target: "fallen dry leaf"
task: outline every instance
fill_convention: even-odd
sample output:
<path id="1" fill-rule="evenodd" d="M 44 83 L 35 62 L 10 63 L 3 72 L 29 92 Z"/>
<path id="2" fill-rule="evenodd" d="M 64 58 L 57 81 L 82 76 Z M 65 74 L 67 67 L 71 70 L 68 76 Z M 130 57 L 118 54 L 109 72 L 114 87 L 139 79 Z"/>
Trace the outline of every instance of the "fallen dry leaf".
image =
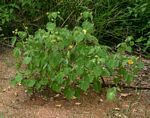
<path id="1" fill-rule="evenodd" d="M 10 90 L 11 88 L 9 85 L 7 89 Z"/>
<path id="2" fill-rule="evenodd" d="M 77 97 L 73 96 L 72 100 L 78 99 L 77 98 Z"/>
<path id="3" fill-rule="evenodd" d="M 56 98 L 60 96 L 60 94 L 56 94 L 54 97 Z"/>

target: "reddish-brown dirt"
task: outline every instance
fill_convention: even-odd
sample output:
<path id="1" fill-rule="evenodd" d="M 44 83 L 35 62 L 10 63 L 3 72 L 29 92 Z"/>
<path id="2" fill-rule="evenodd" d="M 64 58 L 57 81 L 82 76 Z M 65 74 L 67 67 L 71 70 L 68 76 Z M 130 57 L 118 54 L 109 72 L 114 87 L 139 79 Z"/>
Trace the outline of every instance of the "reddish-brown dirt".
<path id="1" fill-rule="evenodd" d="M 0 118 L 150 118 L 150 90 L 142 91 L 128 90 L 124 90 L 119 93 L 118 94 L 117 100 L 114 102 L 109 102 L 105 100 L 105 90 L 100 94 L 96 94 L 91 89 L 88 93 L 88 95 L 82 95 L 81 99 L 79 100 L 75 100 L 69 101 L 65 99 L 61 95 L 59 96 L 54 94 L 50 95 L 52 97 L 45 99 L 41 98 L 43 97 L 38 96 L 34 97 L 34 98 L 25 93 L 25 89 L 21 86 L 16 87 L 12 87 L 9 82 L 14 77 L 16 72 L 15 65 L 15 60 L 13 56 L 12 55 L 12 49 L 4 48 L 0 47 Z M 147 65 L 144 70 L 139 76 L 137 80 L 144 78 L 142 82 L 147 84 L 149 77 L 149 67 L 150 61 L 146 60 Z"/>

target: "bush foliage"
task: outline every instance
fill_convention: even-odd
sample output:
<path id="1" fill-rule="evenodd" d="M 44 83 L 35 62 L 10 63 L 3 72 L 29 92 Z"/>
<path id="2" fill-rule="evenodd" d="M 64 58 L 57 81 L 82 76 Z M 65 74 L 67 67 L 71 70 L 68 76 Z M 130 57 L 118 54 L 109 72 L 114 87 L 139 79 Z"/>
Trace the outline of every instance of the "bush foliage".
<path id="1" fill-rule="evenodd" d="M 83 12 L 81 16 L 83 20 L 81 26 L 75 26 L 71 31 L 66 27 L 56 27 L 56 19 L 60 15 L 56 12 L 48 14 L 51 21 L 46 24 L 46 29 L 40 29 L 36 31 L 34 35 L 29 35 L 28 32 L 15 32 L 23 41 L 18 43 L 16 49 L 15 47 L 14 53 L 18 60 L 18 64 L 17 66 L 19 70 L 15 79 L 11 81 L 14 84 L 20 83 L 26 86 L 29 92 L 39 91 L 43 91 L 45 88 L 50 89 L 58 93 L 62 93 L 69 99 L 75 96 L 79 97 L 81 92 L 86 92 L 91 87 L 98 93 L 101 91 L 103 82 L 103 77 L 113 78 L 113 81 L 116 85 L 122 82 L 129 84 L 133 81 L 134 76 L 139 70 L 143 66 L 138 61 L 137 57 L 128 57 L 123 55 L 123 51 L 127 51 L 131 48 L 127 46 L 125 50 L 121 44 L 118 48 L 118 53 L 113 53 L 109 47 L 103 45 L 99 45 L 97 38 L 93 36 L 94 28 L 94 24 L 91 23 L 92 15 L 88 12 Z M 107 96 L 110 100 L 114 98 L 114 93 L 115 95 L 117 89 L 113 88 L 108 90 Z M 19 69 L 23 63 L 27 67 L 23 70 Z"/>

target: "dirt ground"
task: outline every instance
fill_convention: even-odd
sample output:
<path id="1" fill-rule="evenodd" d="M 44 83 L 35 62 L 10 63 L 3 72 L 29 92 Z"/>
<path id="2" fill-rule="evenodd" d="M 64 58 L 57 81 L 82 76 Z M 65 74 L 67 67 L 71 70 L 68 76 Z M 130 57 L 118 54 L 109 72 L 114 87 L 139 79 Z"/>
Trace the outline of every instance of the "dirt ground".
<path id="1" fill-rule="evenodd" d="M 60 95 L 56 94 L 52 94 L 50 98 L 48 99 L 42 99 L 42 97 L 38 96 L 34 98 L 25 93 L 25 89 L 21 86 L 15 87 L 10 86 L 10 80 L 14 77 L 16 72 L 15 67 L 15 60 L 13 56 L 12 55 L 12 49 L 4 48 L 0 47 L 0 118 L 150 118 L 150 90 L 124 90 L 117 94 L 117 100 L 114 102 L 109 102 L 105 100 L 105 92 L 100 93 L 102 94 L 97 94 L 91 91 L 91 89 L 88 94 L 89 95 L 82 95 L 81 99 L 79 100 L 75 100 L 69 101 L 65 99 Z M 143 71 L 139 74 L 135 80 L 136 85 L 148 86 L 148 82 L 150 82 L 150 60 L 143 60 L 146 65 Z"/>

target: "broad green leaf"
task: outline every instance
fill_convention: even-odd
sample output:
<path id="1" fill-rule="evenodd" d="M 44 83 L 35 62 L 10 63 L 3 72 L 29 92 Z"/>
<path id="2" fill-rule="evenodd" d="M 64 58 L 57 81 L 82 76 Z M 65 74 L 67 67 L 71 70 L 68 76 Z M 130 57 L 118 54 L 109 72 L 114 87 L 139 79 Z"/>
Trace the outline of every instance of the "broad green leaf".
<path id="1" fill-rule="evenodd" d="M 133 46 L 135 44 L 134 41 L 130 41 L 130 46 Z"/>
<path id="2" fill-rule="evenodd" d="M 17 83 L 21 83 L 23 79 L 22 75 L 19 73 L 18 72 L 14 79 L 13 78 L 10 82 L 14 87 Z"/>
<path id="3" fill-rule="evenodd" d="M 33 89 L 29 88 L 27 90 L 28 95 L 29 94 L 33 94 Z"/>
<path id="4" fill-rule="evenodd" d="M 128 74 L 126 75 L 125 76 L 125 80 L 127 84 L 130 84 L 133 80 L 134 79 L 133 76 L 134 75 Z"/>
<path id="5" fill-rule="evenodd" d="M 56 80 L 58 84 L 62 84 L 64 80 L 65 75 L 63 74 L 65 73 L 61 72 L 56 76 L 55 82 Z"/>
<path id="6" fill-rule="evenodd" d="M 17 40 L 17 38 L 16 37 L 12 37 L 12 40 L 11 45 L 14 47 Z"/>
<path id="7" fill-rule="evenodd" d="M 49 81 L 48 80 L 47 78 L 42 78 L 44 79 L 41 79 L 39 83 L 42 85 L 47 85 Z"/>
<path id="8" fill-rule="evenodd" d="M 52 12 L 51 15 L 54 19 L 56 19 L 58 15 L 58 12 Z"/>
<path id="9" fill-rule="evenodd" d="M 139 62 L 137 65 L 139 69 L 143 69 L 144 67 L 144 63 L 143 62 Z"/>
<path id="10" fill-rule="evenodd" d="M 47 56 L 48 60 L 47 60 L 51 66 L 52 67 L 54 68 L 58 66 L 58 65 L 61 61 L 61 57 L 62 55 L 56 51 L 52 52 L 54 53 L 51 53 Z M 45 64 L 45 60 L 43 60 L 43 64 Z"/>
<path id="11" fill-rule="evenodd" d="M 91 35 L 92 34 L 86 34 L 86 38 L 85 38 L 87 43 L 93 45 L 99 45 L 98 41 L 96 37 Z M 96 49 L 96 51 L 97 51 L 97 50 Z"/>
<path id="12" fill-rule="evenodd" d="M 83 91 L 87 91 L 88 87 L 89 89 L 90 83 L 88 81 L 82 80 L 81 80 L 79 85 L 80 87 Z"/>
<path id="13" fill-rule="evenodd" d="M 29 87 L 29 88 L 34 86 L 36 81 L 37 80 L 32 79 L 30 80 L 26 80 L 23 82 L 25 85 L 25 86 Z"/>
<path id="14" fill-rule="evenodd" d="M 76 73 L 73 72 L 68 75 L 70 80 L 71 81 L 75 81 L 77 77 Z"/>
<path id="15" fill-rule="evenodd" d="M 15 67 L 16 65 L 16 69 L 20 69 L 21 65 L 21 63 L 17 62 L 19 63 L 16 63 Z"/>
<path id="16" fill-rule="evenodd" d="M 94 74 L 96 77 L 101 75 L 103 71 L 102 70 L 100 66 L 99 65 L 95 65 L 95 67 L 93 69 Z"/>
<path id="17" fill-rule="evenodd" d="M 82 32 L 76 31 L 74 33 L 74 39 L 77 43 L 81 42 L 84 38 L 84 34 Z"/>
<path id="18" fill-rule="evenodd" d="M 54 82 L 51 84 L 51 86 L 52 90 L 56 92 L 61 92 L 61 87 L 58 83 Z"/>
<path id="19" fill-rule="evenodd" d="M 94 54 L 96 50 L 95 48 L 91 48 L 88 53 L 90 55 Z"/>
<path id="20" fill-rule="evenodd" d="M 56 24 L 54 23 L 48 22 L 50 23 L 47 23 L 46 27 L 48 31 L 52 31 L 56 28 Z"/>
<path id="21" fill-rule="evenodd" d="M 89 75 L 85 76 L 84 80 L 90 83 L 92 83 L 94 79 L 94 75 L 87 74 Z"/>
<path id="22" fill-rule="evenodd" d="M 84 72 L 84 68 L 79 66 L 76 68 L 76 74 L 78 75 L 82 75 Z"/>
<path id="23" fill-rule="evenodd" d="M 125 42 L 129 42 L 134 39 L 133 36 L 128 36 L 125 41 Z"/>
<path id="24" fill-rule="evenodd" d="M 18 73 L 15 78 L 15 80 L 17 83 L 21 83 L 21 82 L 23 79 L 22 74 Z"/>
<path id="25" fill-rule="evenodd" d="M 65 95 L 67 99 L 71 99 L 75 94 L 75 90 L 69 87 L 68 87 L 64 89 L 64 95 Z"/>
<path id="26" fill-rule="evenodd" d="M 72 70 L 72 68 L 68 67 L 65 68 L 64 67 L 62 72 L 64 73 L 63 76 L 66 75 L 70 74 L 70 73 Z"/>
<path id="27" fill-rule="evenodd" d="M 92 18 L 92 14 L 93 13 L 86 11 L 82 13 L 84 19 Z"/>
<path id="28" fill-rule="evenodd" d="M 103 67 L 102 70 L 101 75 L 104 76 L 110 76 L 110 72 L 109 71 L 107 68 Z"/>
<path id="29" fill-rule="evenodd" d="M 100 81 L 94 81 L 93 85 L 93 89 L 98 93 L 100 92 L 102 88 L 102 83 L 101 85 Z"/>
<path id="30" fill-rule="evenodd" d="M 117 45 L 117 51 L 120 53 L 127 51 L 127 44 L 124 42 Z"/>
<path id="31" fill-rule="evenodd" d="M 35 89 L 38 90 L 40 90 L 42 86 L 43 85 L 39 82 L 38 81 L 35 85 Z"/>
<path id="32" fill-rule="evenodd" d="M 20 55 L 21 57 L 21 50 L 19 48 L 15 48 L 13 52 L 14 52 L 14 55 L 17 59 Z"/>
<path id="33" fill-rule="evenodd" d="M 15 78 L 10 81 L 10 84 L 14 86 L 19 83 L 21 83 L 23 78 L 21 74 L 19 72 L 15 77 Z"/>
<path id="34" fill-rule="evenodd" d="M 48 19 L 51 20 L 55 20 L 58 16 L 58 12 L 53 12 L 49 13 L 48 11 L 47 16 L 48 14 Z"/>
<path id="35" fill-rule="evenodd" d="M 96 59 L 93 59 L 89 60 L 90 61 L 86 64 L 86 68 L 90 69 L 88 70 L 93 70 L 93 71 L 98 69 L 95 67 L 97 67 L 96 64 Z M 94 69 L 94 68 L 95 68 L 96 69 Z"/>
<path id="36" fill-rule="evenodd" d="M 117 77 L 113 79 L 113 81 L 116 85 L 117 84 L 120 82 L 120 78 L 117 78 Z"/>
<path id="37" fill-rule="evenodd" d="M 99 57 L 104 58 L 102 59 L 107 59 L 108 53 L 107 55 L 107 50 L 104 49 L 100 47 L 96 47 L 96 49 L 98 53 Z"/>
<path id="38" fill-rule="evenodd" d="M 127 65 L 128 59 L 124 59 L 126 60 L 122 60 L 122 65 L 120 66 L 125 67 L 123 66 Z"/>
<path id="39" fill-rule="evenodd" d="M 76 88 L 75 91 L 75 96 L 78 98 L 80 98 L 81 93 L 81 89 L 80 88 Z"/>
<path id="40" fill-rule="evenodd" d="M 146 38 L 142 37 L 141 37 L 136 40 L 134 41 L 138 43 L 139 43 L 146 40 Z"/>
<path id="41" fill-rule="evenodd" d="M 60 35 L 64 38 L 66 39 L 64 40 L 70 40 L 67 38 L 70 38 L 71 34 L 71 32 L 66 28 L 61 28 L 63 29 L 58 29 L 59 33 L 59 35 Z"/>
<path id="42" fill-rule="evenodd" d="M 26 38 L 27 37 L 27 33 L 25 32 L 19 31 L 18 34 L 18 36 L 22 39 Z"/>
<path id="43" fill-rule="evenodd" d="M 108 101 L 112 101 L 115 100 L 116 95 L 116 91 L 117 92 L 115 87 L 113 88 L 109 88 L 107 91 L 107 95 L 106 96 Z"/>
<path id="44" fill-rule="evenodd" d="M 126 51 L 131 52 L 132 52 L 132 48 L 129 46 L 127 46 L 126 49 Z"/>
<path id="45" fill-rule="evenodd" d="M 82 24 L 83 29 L 87 30 L 87 32 L 92 33 L 94 29 L 94 25 L 91 23 L 87 21 L 84 21 Z"/>
<path id="46" fill-rule="evenodd" d="M 145 44 L 144 43 L 145 47 L 143 49 L 144 52 L 148 50 L 149 48 L 150 50 L 150 36 L 149 38 Z M 147 56 L 150 57 L 150 55 Z"/>
<path id="47" fill-rule="evenodd" d="M 126 69 L 125 68 L 121 68 L 119 71 L 119 73 L 123 75 L 125 77 L 128 73 Z"/>
<path id="48" fill-rule="evenodd" d="M 25 57 L 23 61 L 23 64 L 29 64 L 31 62 L 32 58 L 30 57 Z"/>
<path id="49" fill-rule="evenodd" d="M 115 58 L 111 58 L 106 62 L 108 67 L 113 69 L 119 66 L 119 64 L 118 60 L 114 59 Z"/>

